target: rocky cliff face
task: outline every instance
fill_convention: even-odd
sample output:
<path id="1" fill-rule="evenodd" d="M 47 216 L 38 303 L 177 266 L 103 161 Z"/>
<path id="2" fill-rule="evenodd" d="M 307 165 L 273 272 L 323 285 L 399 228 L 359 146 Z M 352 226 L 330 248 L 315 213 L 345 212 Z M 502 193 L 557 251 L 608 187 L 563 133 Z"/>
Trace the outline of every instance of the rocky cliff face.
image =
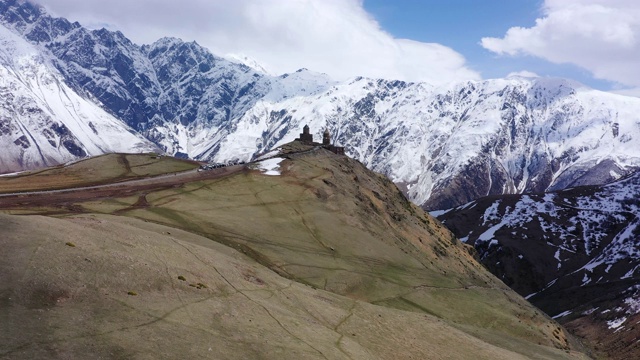
<path id="1" fill-rule="evenodd" d="M 356 78 L 340 83 L 304 69 L 292 74 L 273 76 L 213 55 L 197 44 L 169 38 L 144 46 L 135 45 L 121 33 L 104 30 L 88 30 L 79 24 L 51 17 L 35 6 L 14 0 L 0 1 L 0 22 L 52 57 L 52 62 L 63 76 L 65 84 L 83 97 L 92 101 L 170 154 L 204 160 L 223 161 L 233 159 L 245 160 L 296 138 L 303 125 L 308 123 L 317 139 L 327 127 L 337 143 L 346 147 L 347 153 L 374 170 L 385 174 L 402 187 L 411 200 L 429 209 L 450 208 L 486 195 L 547 191 L 585 184 L 601 184 L 618 178 L 640 167 L 638 140 L 640 136 L 640 100 L 592 90 L 568 80 L 512 78 L 460 83 L 437 87 L 428 84 L 376 79 Z"/>
<path id="2" fill-rule="evenodd" d="M 640 182 L 640 173 L 636 173 L 605 186 L 578 187 L 543 195 L 520 195 L 487 197 L 437 215 L 459 237 L 476 248 L 484 265 L 509 285 L 536 305 L 594 343 L 604 352 L 622 358 L 636 357 L 640 352 L 635 340 L 640 334 L 636 327 L 640 314 L 638 302 L 640 275 Z"/>

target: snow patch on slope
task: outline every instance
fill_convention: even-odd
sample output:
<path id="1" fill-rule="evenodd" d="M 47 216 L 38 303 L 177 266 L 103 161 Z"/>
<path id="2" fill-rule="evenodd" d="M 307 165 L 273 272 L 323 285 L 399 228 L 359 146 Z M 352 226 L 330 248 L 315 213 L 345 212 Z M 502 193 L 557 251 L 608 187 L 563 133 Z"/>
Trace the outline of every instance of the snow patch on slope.
<path id="1" fill-rule="evenodd" d="M 280 168 L 280 163 L 285 159 L 281 158 L 273 158 L 265 160 L 256 163 L 259 168 L 265 175 L 276 176 L 281 175 Z"/>

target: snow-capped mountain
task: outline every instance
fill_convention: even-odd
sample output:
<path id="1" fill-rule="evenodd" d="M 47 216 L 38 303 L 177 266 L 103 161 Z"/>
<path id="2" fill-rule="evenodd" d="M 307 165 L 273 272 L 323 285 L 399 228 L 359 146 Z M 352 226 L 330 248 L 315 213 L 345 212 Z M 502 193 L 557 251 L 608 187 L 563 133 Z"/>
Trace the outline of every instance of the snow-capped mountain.
<path id="1" fill-rule="evenodd" d="M 139 46 L 134 44 L 121 33 L 104 30 L 90 30 L 64 19 L 51 17 L 41 8 L 26 2 L 14 0 L 0 1 L 0 20 L 8 27 L 41 48 L 45 48 L 56 56 L 56 67 L 65 77 L 67 84 L 80 94 L 96 99 L 104 108 L 171 154 L 198 158 L 215 151 L 217 145 L 232 130 L 233 120 L 239 118 L 261 98 L 276 102 L 292 96 L 304 96 L 326 89 L 332 82 L 326 75 L 313 73 L 304 69 L 294 74 L 272 77 L 256 71 L 247 66 L 215 56 L 194 42 L 187 43 L 175 38 L 163 38 L 151 45 Z"/>
<path id="2" fill-rule="evenodd" d="M 487 197 L 448 211 L 434 213 L 459 237 L 476 248 L 484 265 L 507 284 L 543 310 L 565 323 L 571 323 L 580 331 L 588 332 L 584 327 L 586 323 L 601 330 L 594 332 L 600 336 L 620 332 L 618 339 L 640 336 L 634 325 L 640 320 L 640 240 L 640 171 L 608 185 L 580 187 L 539 195 L 515 195 Z M 627 346 L 636 346 L 632 340 Z"/>
<path id="3" fill-rule="evenodd" d="M 273 75 L 275 73 L 269 70 L 268 70 L 266 66 L 255 59 L 243 54 L 228 54 L 223 57 L 230 61 L 245 65 L 260 73 L 269 75 Z"/>
<path id="4" fill-rule="evenodd" d="M 194 42 L 165 38 L 149 45 L 137 46 L 119 32 L 85 29 L 80 24 L 49 16 L 39 7 L 18 0 L 0 0 L 0 21 L 33 44 L 53 54 L 55 65 L 69 86 L 84 98 L 93 99 L 107 111 L 170 154 L 204 160 L 248 159 L 296 138 L 306 123 L 318 139 L 327 127 L 339 145 L 346 147 L 346 152 L 372 169 L 388 176 L 405 190 L 411 200 L 429 209 L 451 208 L 488 194 L 538 192 L 585 184 L 603 184 L 640 168 L 640 99 L 596 91 L 567 80 L 513 77 L 475 82 L 464 82 L 437 87 L 424 83 L 358 78 L 338 83 L 323 75 L 303 69 L 293 74 L 271 76 L 242 64 L 216 56 Z"/>
<path id="5" fill-rule="evenodd" d="M 64 78 L 52 64 L 46 53 L 30 44 L 0 24 L 0 145 L 2 152 L 0 159 L 0 169 L 3 173 L 59 164 L 87 156 L 99 155 L 108 152 L 136 152 L 157 150 L 156 146 L 130 129 L 123 123 L 92 102 L 78 95 L 65 84 Z"/>

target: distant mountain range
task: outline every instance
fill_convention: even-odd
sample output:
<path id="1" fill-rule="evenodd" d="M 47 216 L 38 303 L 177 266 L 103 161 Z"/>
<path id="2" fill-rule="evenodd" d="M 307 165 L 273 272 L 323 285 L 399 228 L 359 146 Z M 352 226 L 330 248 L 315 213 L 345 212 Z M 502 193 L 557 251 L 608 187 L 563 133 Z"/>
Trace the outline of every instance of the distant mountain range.
<path id="1" fill-rule="evenodd" d="M 171 155 L 214 161 L 249 158 L 296 138 L 306 123 L 317 137 L 328 127 L 338 145 L 345 146 L 348 154 L 398 183 L 412 201 L 430 210 L 450 208 L 489 194 L 537 192 L 585 184 L 603 184 L 640 169 L 640 99 L 592 90 L 569 80 L 542 78 L 515 78 L 462 82 L 436 88 L 429 84 L 376 79 L 356 78 L 337 83 L 325 75 L 305 70 L 274 77 L 248 66 L 213 55 L 198 44 L 168 37 L 144 46 L 134 44 L 119 32 L 86 29 L 77 23 L 49 16 L 42 8 L 18 0 L 0 0 L 1 50 L 9 63 L 17 58 L 7 44 L 12 42 L 34 53 L 22 67 L 4 64 L 17 78 L 32 82 L 32 95 L 38 97 L 38 78 L 28 70 L 41 60 L 61 88 L 47 91 L 52 94 L 31 106 L 47 115 L 26 123 L 12 106 L 25 106 L 28 100 L 21 97 L 0 109 L 4 129 L 0 141 L 12 150 L 2 154 L 2 173 L 96 154 L 96 152 L 147 150 L 155 146 Z M 60 104 L 63 93 L 78 99 L 88 110 L 77 115 L 77 128 L 64 122 L 61 112 L 49 113 L 49 109 L 70 108 Z M 98 118 L 108 119 L 108 128 L 127 136 L 115 137 L 100 128 Z M 5 83 L 2 91 L 15 97 L 15 86 Z M 66 130 L 50 130 L 54 121 L 63 122 Z M 99 139 L 79 135 L 97 133 Z M 107 138 L 117 142 L 99 143 Z"/>
<path id="2" fill-rule="evenodd" d="M 640 183 L 640 172 L 607 185 L 579 187 L 541 195 L 502 195 L 487 197 L 448 211 L 435 213 L 455 235 L 476 248 L 483 264 L 508 285 L 579 335 L 589 339 L 603 351 L 622 355 L 621 349 L 638 353 L 640 349 L 637 339 L 640 334 L 637 324 L 640 319 Z"/>

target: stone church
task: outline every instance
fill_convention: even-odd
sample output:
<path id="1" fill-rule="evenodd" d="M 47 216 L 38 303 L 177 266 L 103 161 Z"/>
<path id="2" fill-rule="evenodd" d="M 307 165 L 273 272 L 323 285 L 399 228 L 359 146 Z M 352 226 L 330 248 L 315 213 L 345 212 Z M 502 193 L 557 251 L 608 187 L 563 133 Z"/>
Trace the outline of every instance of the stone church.
<path id="1" fill-rule="evenodd" d="M 341 155 L 345 155 L 344 147 L 339 147 L 331 144 L 331 137 L 328 128 L 324 130 L 322 144 L 313 141 L 313 136 L 310 132 L 308 125 L 305 125 L 302 132 L 297 140 L 306 145 L 321 146 L 330 151 L 336 154 Z"/>

